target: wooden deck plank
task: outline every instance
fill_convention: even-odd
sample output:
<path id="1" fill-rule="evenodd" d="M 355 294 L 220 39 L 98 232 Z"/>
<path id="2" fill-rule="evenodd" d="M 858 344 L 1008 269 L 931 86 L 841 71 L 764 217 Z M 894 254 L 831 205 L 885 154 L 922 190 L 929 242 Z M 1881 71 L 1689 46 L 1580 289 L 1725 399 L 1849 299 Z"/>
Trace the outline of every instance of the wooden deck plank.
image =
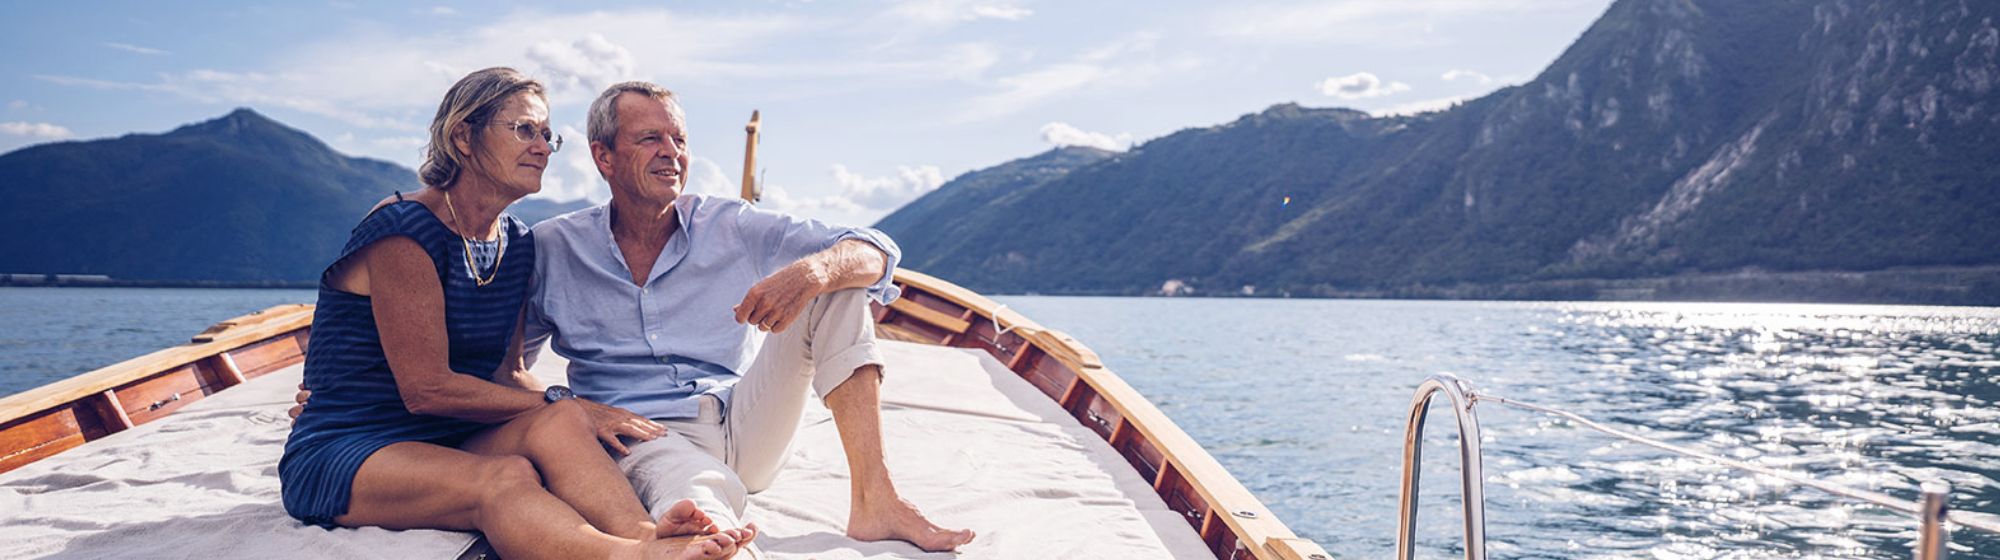
<path id="1" fill-rule="evenodd" d="M 944 329 L 955 335 L 964 333 L 970 326 L 970 322 L 907 299 L 898 299 L 889 304 L 892 310 Z"/>

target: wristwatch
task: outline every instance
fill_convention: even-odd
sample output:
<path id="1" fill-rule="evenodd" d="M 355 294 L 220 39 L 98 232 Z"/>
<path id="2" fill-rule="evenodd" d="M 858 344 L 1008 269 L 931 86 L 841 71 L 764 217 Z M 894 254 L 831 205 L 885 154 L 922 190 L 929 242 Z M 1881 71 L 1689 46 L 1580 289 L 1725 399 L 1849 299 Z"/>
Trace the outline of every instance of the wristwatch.
<path id="1" fill-rule="evenodd" d="M 554 403 L 560 401 L 572 399 L 576 397 L 575 393 L 568 387 L 563 385 L 551 385 L 544 390 L 543 397 L 546 403 Z"/>

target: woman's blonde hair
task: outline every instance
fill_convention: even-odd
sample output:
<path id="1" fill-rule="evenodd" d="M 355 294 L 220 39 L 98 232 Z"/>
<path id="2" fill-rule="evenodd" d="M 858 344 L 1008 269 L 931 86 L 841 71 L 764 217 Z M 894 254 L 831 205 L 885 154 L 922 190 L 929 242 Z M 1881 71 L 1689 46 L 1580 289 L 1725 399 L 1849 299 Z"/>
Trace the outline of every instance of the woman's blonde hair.
<path id="1" fill-rule="evenodd" d="M 469 125 L 471 143 L 478 146 L 493 115 L 503 108 L 508 99 L 519 93 L 532 93 L 546 100 L 546 88 L 539 82 L 511 68 L 493 67 L 474 72 L 461 79 L 447 91 L 429 128 L 429 139 L 419 171 L 419 178 L 424 185 L 442 190 L 449 189 L 473 162 L 473 154 L 460 153 L 450 137 L 459 124 Z"/>

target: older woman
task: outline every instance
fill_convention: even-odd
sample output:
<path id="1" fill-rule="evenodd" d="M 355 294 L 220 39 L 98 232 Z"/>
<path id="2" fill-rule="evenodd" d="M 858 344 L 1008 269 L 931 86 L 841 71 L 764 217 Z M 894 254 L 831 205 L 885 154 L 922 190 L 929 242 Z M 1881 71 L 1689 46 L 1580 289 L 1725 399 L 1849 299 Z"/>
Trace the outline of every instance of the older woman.
<path id="1" fill-rule="evenodd" d="M 542 390 L 522 368 L 519 314 L 530 283 L 535 245 L 525 223 L 501 212 L 513 201 L 539 191 L 544 167 L 561 142 L 550 134 L 544 87 L 510 68 L 491 68 L 468 75 L 450 88 L 430 127 L 430 140 L 420 177 L 426 188 L 383 201 L 356 227 L 341 254 L 322 276 L 304 375 L 310 398 L 298 416 L 280 464 L 284 507 L 306 523 L 329 526 L 479 530 L 507 558 L 725 558 L 754 536 L 752 529 L 719 530 L 690 502 L 677 504 L 657 522 L 650 518 L 599 439 L 656 437 L 663 427 L 619 409 L 576 400 L 559 386 Z"/>

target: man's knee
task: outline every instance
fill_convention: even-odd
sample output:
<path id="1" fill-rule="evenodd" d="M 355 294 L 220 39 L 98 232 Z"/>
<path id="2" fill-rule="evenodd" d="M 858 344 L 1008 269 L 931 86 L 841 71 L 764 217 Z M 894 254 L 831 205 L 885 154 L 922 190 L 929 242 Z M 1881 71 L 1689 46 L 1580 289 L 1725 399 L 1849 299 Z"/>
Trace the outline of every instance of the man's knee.
<path id="1" fill-rule="evenodd" d="M 850 288 L 833 291 L 819 296 L 829 309 L 854 309 L 867 310 L 870 300 L 866 289 L 858 288 Z"/>

